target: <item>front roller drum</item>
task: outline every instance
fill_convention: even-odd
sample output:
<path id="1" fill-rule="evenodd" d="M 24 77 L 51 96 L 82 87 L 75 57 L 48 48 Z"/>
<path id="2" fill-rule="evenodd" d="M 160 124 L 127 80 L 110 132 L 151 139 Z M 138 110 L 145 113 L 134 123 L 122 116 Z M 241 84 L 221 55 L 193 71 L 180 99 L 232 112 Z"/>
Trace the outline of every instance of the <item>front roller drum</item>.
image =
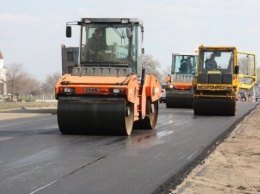
<path id="1" fill-rule="evenodd" d="M 166 108 L 192 108 L 193 100 L 193 94 L 181 94 L 171 93 L 167 93 L 166 96 Z"/>
<path id="2" fill-rule="evenodd" d="M 194 115 L 206 115 L 225 116 L 235 116 L 236 107 L 236 103 L 235 99 L 215 98 L 195 98 L 194 97 L 193 102 Z"/>
<path id="3" fill-rule="evenodd" d="M 123 100 L 119 101 L 111 101 L 101 102 L 91 101 L 93 102 L 85 101 L 74 101 L 58 100 L 58 106 L 57 115 L 59 128 L 62 134 L 91 134 L 114 135 L 130 135 L 132 131 L 134 118 L 133 115 L 133 103 L 127 103 Z"/>

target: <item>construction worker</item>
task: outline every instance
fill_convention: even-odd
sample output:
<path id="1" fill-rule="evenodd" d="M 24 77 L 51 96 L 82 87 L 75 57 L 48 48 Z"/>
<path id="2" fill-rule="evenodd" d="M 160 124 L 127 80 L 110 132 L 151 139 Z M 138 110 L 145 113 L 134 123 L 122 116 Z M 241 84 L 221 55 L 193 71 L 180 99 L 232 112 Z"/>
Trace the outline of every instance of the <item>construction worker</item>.
<path id="1" fill-rule="evenodd" d="M 96 61 L 98 56 L 98 52 L 102 50 L 106 50 L 107 49 L 107 45 L 103 38 L 102 38 L 100 29 L 96 28 L 94 33 L 93 33 L 92 37 L 88 39 L 87 47 L 87 51 L 89 56 L 89 60 L 93 60 Z"/>
<path id="2" fill-rule="evenodd" d="M 210 58 L 205 61 L 206 64 L 206 68 L 209 69 L 215 69 L 216 71 L 217 67 L 217 62 L 215 60 L 215 55 L 213 52 L 210 57 Z"/>

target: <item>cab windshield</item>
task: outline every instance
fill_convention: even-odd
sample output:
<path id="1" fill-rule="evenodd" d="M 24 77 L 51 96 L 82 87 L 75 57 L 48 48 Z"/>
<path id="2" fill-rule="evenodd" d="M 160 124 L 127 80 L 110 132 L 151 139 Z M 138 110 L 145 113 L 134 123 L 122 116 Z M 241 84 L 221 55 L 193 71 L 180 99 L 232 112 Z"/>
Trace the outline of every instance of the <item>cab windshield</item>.
<path id="1" fill-rule="evenodd" d="M 198 67 L 199 72 L 218 71 L 222 72 L 223 73 L 232 73 L 233 71 L 233 55 L 234 55 L 233 51 L 229 51 L 225 50 L 226 51 L 216 50 L 204 50 L 200 52 L 199 69 Z"/>
<path id="2" fill-rule="evenodd" d="M 172 74 L 187 74 L 192 75 L 190 74 L 195 74 L 197 65 L 197 56 L 195 55 L 173 55 L 172 62 Z"/>
<path id="3" fill-rule="evenodd" d="M 99 64 L 106 65 L 120 65 L 130 66 L 135 65 L 138 57 L 137 47 L 138 49 L 137 40 L 137 27 L 130 24 L 84 24 L 82 27 L 81 48 L 80 51 L 80 60 L 81 64 L 86 65 L 94 65 L 92 64 L 101 65 Z"/>

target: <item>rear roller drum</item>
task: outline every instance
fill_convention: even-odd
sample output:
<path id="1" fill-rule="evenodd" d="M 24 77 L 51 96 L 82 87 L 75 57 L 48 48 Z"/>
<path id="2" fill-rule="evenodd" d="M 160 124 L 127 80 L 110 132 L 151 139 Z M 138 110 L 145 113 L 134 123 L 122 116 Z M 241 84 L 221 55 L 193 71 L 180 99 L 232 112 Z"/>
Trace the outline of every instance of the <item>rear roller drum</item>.
<path id="1" fill-rule="evenodd" d="M 193 99 L 193 95 L 191 94 L 183 94 L 171 93 L 167 93 L 166 100 L 166 108 L 192 108 Z"/>
<path id="2" fill-rule="evenodd" d="M 166 104 L 166 108 L 192 108 L 193 99 L 191 95 L 191 97 L 180 96 L 176 96 L 178 97 L 174 97 L 167 99 Z"/>
<path id="3" fill-rule="evenodd" d="M 134 129 L 154 129 L 156 127 L 158 116 L 158 100 L 157 100 L 153 102 L 152 103 L 150 99 L 147 99 L 146 106 L 146 115 L 144 119 L 136 121 L 134 124 Z"/>
<path id="4" fill-rule="evenodd" d="M 126 106 L 125 111 L 125 130 L 119 130 L 118 133 L 122 135 L 130 135 L 132 132 L 134 120 L 134 105 L 132 103 L 128 103 Z"/>

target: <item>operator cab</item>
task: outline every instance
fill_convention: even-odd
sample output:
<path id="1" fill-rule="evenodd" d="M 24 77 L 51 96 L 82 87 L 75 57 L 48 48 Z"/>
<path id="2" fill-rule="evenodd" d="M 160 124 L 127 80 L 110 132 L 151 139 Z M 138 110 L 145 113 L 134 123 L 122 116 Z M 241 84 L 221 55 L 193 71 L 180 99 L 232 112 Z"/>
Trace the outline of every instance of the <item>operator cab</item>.
<path id="1" fill-rule="evenodd" d="M 197 55 L 187 54 L 177 54 L 173 53 L 172 58 L 172 69 L 171 67 L 172 72 L 170 73 L 175 74 L 195 74 L 197 65 Z"/>
<path id="2" fill-rule="evenodd" d="M 131 68 L 132 72 L 139 75 L 141 74 L 141 56 L 143 53 L 142 45 L 143 35 L 143 25 L 142 21 L 135 18 L 122 19 L 120 18 L 83 18 L 80 22 L 76 23 L 81 26 L 80 53 L 79 60 L 80 66 L 89 67 L 116 67 Z"/>
<path id="3" fill-rule="evenodd" d="M 171 77 L 173 82 L 191 82 L 191 78 L 192 80 L 196 72 L 197 64 L 197 60 L 198 56 L 196 54 L 184 53 L 173 53 L 172 56 Z"/>
<path id="4" fill-rule="evenodd" d="M 212 50 L 210 49 L 208 50 L 204 49 L 206 50 L 201 50 L 199 55 L 200 57 L 199 59 L 198 72 L 210 72 L 214 71 L 216 72 L 229 74 L 233 74 L 234 60 L 234 51 L 233 49 L 229 50 L 223 49 L 225 50 Z"/>

